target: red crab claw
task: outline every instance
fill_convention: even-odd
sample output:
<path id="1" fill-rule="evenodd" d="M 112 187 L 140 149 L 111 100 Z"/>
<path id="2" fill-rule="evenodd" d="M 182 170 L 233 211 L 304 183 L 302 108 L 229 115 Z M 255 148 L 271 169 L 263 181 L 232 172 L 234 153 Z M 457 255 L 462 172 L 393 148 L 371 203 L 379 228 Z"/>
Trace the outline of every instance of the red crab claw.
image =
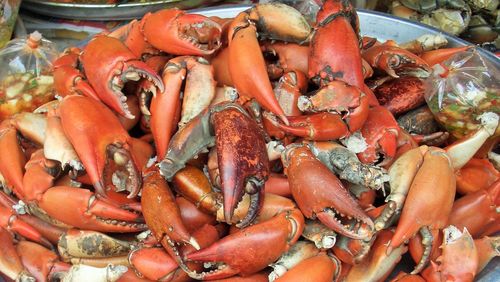
<path id="1" fill-rule="evenodd" d="M 213 106 L 188 123 L 174 135 L 165 159 L 160 162 L 160 169 L 163 176 L 169 180 L 181 169 L 185 166 L 186 162 L 191 159 L 208 146 L 215 144 L 218 152 L 217 159 L 224 201 L 225 221 L 230 222 L 235 208 L 245 194 L 251 195 L 252 207 L 249 211 L 246 218 L 240 222 L 240 226 L 248 225 L 255 217 L 261 205 L 264 185 L 269 173 L 269 163 L 265 141 L 257 124 L 240 105 L 229 103 L 222 103 Z M 215 132 L 215 141 L 213 134 Z"/>
<path id="2" fill-rule="evenodd" d="M 144 182 L 141 201 L 143 214 L 146 222 L 156 238 L 164 247 L 171 256 L 179 263 L 183 263 L 176 245 L 180 243 L 190 244 L 198 250 L 200 247 L 196 239 L 192 237 L 184 225 L 181 218 L 179 209 L 175 201 L 175 197 L 162 176 L 155 169 L 154 171 L 147 172 L 144 178 Z M 169 216 L 161 216 L 166 213 Z"/>
<path id="3" fill-rule="evenodd" d="M 411 238 L 419 231 L 423 239 L 422 241 L 426 248 L 424 256 L 411 274 L 416 274 L 424 268 L 429 258 L 430 250 L 432 249 L 433 241 L 432 231 L 439 229 L 444 228 L 448 221 L 448 217 L 451 211 L 456 191 L 456 183 L 453 169 L 450 158 L 446 152 L 440 148 L 434 147 L 421 146 L 417 149 L 411 150 L 401 156 L 420 150 L 420 154 L 414 154 L 414 157 L 407 160 L 411 162 L 407 166 L 409 167 L 417 164 L 418 171 L 413 176 L 414 170 L 403 172 L 404 177 L 400 177 L 399 181 L 394 183 L 395 186 L 401 185 L 405 186 L 411 184 L 402 211 L 395 234 L 389 245 L 388 253 L 390 253 L 391 249 L 399 246 L 405 241 Z"/>
<path id="4" fill-rule="evenodd" d="M 115 38 L 103 35 L 98 35 L 93 38 L 84 49 L 80 59 L 87 78 L 101 101 L 118 113 L 123 116 L 132 119 L 133 117 L 126 103 L 126 97 L 122 92 L 122 88 L 127 81 L 137 81 L 143 78 L 150 79 L 161 92 L 165 89 L 159 76 L 147 65 L 135 57 L 131 51 L 119 40 Z"/>
<path id="5" fill-rule="evenodd" d="M 134 232 L 141 231 L 147 228 L 146 225 L 141 223 L 141 219 L 137 214 L 127 211 L 105 202 L 96 198 L 94 194 L 88 190 L 84 189 L 76 189 L 72 187 L 62 186 L 56 186 L 47 190 L 36 204 L 40 209 L 44 211 L 47 215 L 68 225 L 77 227 L 83 229 L 93 230 L 103 232 Z"/>
<path id="6" fill-rule="evenodd" d="M 20 256 L 22 263 L 27 270 L 35 277 L 37 281 L 51 281 L 57 277 L 62 273 L 67 271 L 72 266 L 68 264 L 60 261 L 56 253 L 35 243 L 27 241 L 20 241 L 16 247 L 17 252 Z"/>
<path id="7" fill-rule="evenodd" d="M 285 167 L 293 197 L 301 210 L 307 218 L 317 218 L 325 225 L 338 233 L 354 239 L 364 239 L 371 238 L 372 234 L 364 229 L 363 234 L 359 234 L 350 230 L 347 224 L 347 228 L 341 220 L 354 219 L 359 223 L 363 222 L 367 224 L 370 230 L 374 230 L 372 220 L 366 215 L 357 202 L 344 187 L 338 178 L 322 163 L 317 159 L 307 146 L 301 145 L 289 145 L 282 155 L 282 160 Z"/>
<path id="8" fill-rule="evenodd" d="M 457 200 L 453 203 L 453 207 L 448 220 L 448 224 L 453 225 L 460 229 L 466 228 L 474 238 L 479 238 L 489 226 L 497 224 L 497 230 L 500 219 L 500 215 L 498 212 L 498 201 L 500 194 L 500 180 L 498 180 L 487 189 L 474 192 L 466 195 Z"/>
<path id="9" fill-rule="evenodd" d="M 195 55 L 200 56 L 213 54 L 221 45 L 221 35 L 222 31 L 220 25 L 216 22 L 204 16 L 195 14 L 188 14 L 184 11 L 176 9 L 166 9 L 153 13 L 149 13 L 145 15 L 141 21 L 141 28 L 146 41 L 156 48 L 168 53 L 176 55 Z"/>
<path id="10" fill-rule="evenodd" d="M 186 259 L 190 261 L 203 262 L 212 262 L 218 265 L 217 269 L 200 273 L 188 273 L 193 279 L 220 279 L 232 276 L 238 274 L 242 276 L 247 276 L 263 269 L 276 260 L 296 242 L 302 232 L 304 224 L 304 218 L 299 210 L 295 209 L 294 210 L 286 211 L 266 221 L 245 228 L 238 232 L 229 235 L 208 247 L 193 253 L 187 255 Z"/>
<path id="11" fill-rule="evenodd" d="M 99 102 L 84 96 L 68 96 L 63 99 L 58 109 L 63 129 L 68 139 L 74 147 L 88 174 L 99 196 L 106 196 L 106 190 L 113 185 L 116 191 L 129 190 L 128 198 L 133 198 L 139 193 L 141 186 L 141 176 L 137 166 L 136 158 L 133 153 L 133 143 L 130 136 L 123 128 L 118 119 L 111 110 Z"/>
<path id="12" fill-rule="evenodd" d="M 165 92 L 158 93 L 153 96 L 151 103 L 151 128 L 155 141 L 158 156 L 162 158 L 165 156 L 167 150 L 177 117 L 176 113 L 179 106 L 181 91 L 183 94 L 181 119 L 178 127 L 182 127 L 188 122 L 207 108 L 215 95 L 215 82 L 213 78 L 213 69 L 206 60 L 200 57 L 182 56 L 170 60 L 165 66 L 162 76 L 163 82 L 165 86 Z"/>
<path id="13" fill-rule="evenodd" d="M 228 35 L 229 41 L 229 70 L 233 84 L 239 93 L 244 96 L 251 98 L 255 98 L 263 107 L 277 115 L 286 124 L 288 123 L 287 118 L 274 95 L 271 83 L 267 74 L 265 61 L 257 39 L 257 32 L 262 36 L 274 39 L 299 42 L 305 41 L 308 37 L 310 32 L 310 27 L 304 17 L 296 10 L 289 6 L 279 3 L 271 3 L 267 4 L 260 4 L 249 10 L 242 12 L 235 18 L 231 24 Z"/>
<path id="14" fill-rule="evenodd" d="M 392 44 L 382 44 L 371 47 L 362 53 L 363 58 L 374 68 L 380 69 L 384 71 L 389 75 L 396 78 L 407 75 L 424 78 L 428 77 L 430 75 L 431 69 L 427 62 L 411 52 Z"/>
<path id="15" fill-rule="evenodd" d="M 24 221 L 11 210 L 5 207 L 0 206 L 0 227 L 5 229 L 16 233 L 28 239 L 41 244 L 45 246 L 50 248 L 52 246 L 50 242 L 46 239 L 33 227 Z"/>
<path id="16" fill-rule="evenodd" d="M 358 21 L 356 12 L 350 2 L 345 0 L 327 0 L 323 5 L 316 18 L 316 29 L 310 43 L 310 53 L 308 66 L 309 68 L 308 75 L 316 84 L 320 85 L 335 80 L 342 80 L 349 84 L 357 87 L 363 90 L 364 82 L 360 49 L 359 50 L 360 43 L 358 33 Z"/>
<path id="17" fill-rule="evenodd" d="M 378 106 L 370 108 L 368 118 L 361 129 L 361 133 L 367 144 L 367 148 L 362 152 L 357 154 L 360 161 L 364 163 L 373 163 L 379 160 L 379 154 L 385 155 L 384 162 L 380 166 L 394 158 L 396 154 L 398 133 L 399 133 L 400 128 L 392 113 L 382 106 Z"/>
<path id="18" fill-rule="evenodd" d="M 407 247 L 403 245 L 393 250 L 390 254 L 386 254 L 388 243 L 391 239 L 394 233 L 390 230 L 383 230 L 378 233 L 375 242 L 371 248 L 369 256 L 360 263 L 353 266 L 349 272 L 345 280 L 346 282 L 359 281 L 385 281 L 389 275 L 399 262 L 401 259 L 402 255 L 406 253 Z"/>
<path id="19" fill-rule="evenodd" d="M 10 233 L 6 230 L 0 227 L 0 253 L 2 254 L 0 257 L 0 273 L 4 274 L 9 278 L 16 281 L 36 281 L 34 277 L 25 269 L 14 245 L 13 239 Z"/>
<path id="20" fill-rule="evenodd" d="M 369 112 L 368 110 L 369 104 L 365 94 L 358 88 L 341 81 L 331 81 L 319 90 L 315 95 L 310 97 L 303 96 L 299 97 L 298 106 L 301 111 L 308 112 L 323 112 L 321 111 L 333 112 L 339 114 L 348 126 L 350 132 L 353 132 L 361 128 L 368 116 Z"/>
<path id="21" fill-rule="evenodd" d="M 286 71 L 281 77 L 277 85 L 275 86 L 274 91 L 276 97 L 280 105 L 284 112 L 288 116 L 298 116 L 303 115 L 297 104 L 300 96 L 306 91 L 307 87 L 307 78 L 303 72 L 292 70 L 290 71 Z"/>

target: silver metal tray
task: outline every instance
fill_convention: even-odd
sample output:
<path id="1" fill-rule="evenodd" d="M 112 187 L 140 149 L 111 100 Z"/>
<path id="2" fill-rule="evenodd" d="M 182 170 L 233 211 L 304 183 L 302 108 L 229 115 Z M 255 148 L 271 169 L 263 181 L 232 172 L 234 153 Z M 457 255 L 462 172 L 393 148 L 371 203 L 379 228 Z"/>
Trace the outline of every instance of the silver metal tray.
<path id="1" fill-rule="evenodd" d="M 21 8 L 37 14 L 53 17 L 80 20 L 128 20 L 141 17 L 148 12 L 152 12 L 160 9 L 177 7 L 181 9 L 190 9 L 204 5 L 209 5 L 222 0 L 157 0 L 143 3 L 137 2 L 118 4 L 94 4 L 66 3 L 54 2 L 46 0 L 23 0 Z"/>

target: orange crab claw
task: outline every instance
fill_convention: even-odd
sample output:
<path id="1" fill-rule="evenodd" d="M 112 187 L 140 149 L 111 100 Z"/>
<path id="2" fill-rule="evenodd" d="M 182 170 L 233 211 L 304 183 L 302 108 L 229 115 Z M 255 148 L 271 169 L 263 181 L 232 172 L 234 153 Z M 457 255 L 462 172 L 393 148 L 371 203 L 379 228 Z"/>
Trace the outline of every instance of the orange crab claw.
<path id="1" fill-rule="evenodd" d="M 411 238 L 419 231 L 424 237 L 426 248 L 426 252 L 429 254 L 433 244 L 433 237 L 431 231 L 443 228 L 447 223 L 449 214 L 450 214 L 455 196 L 456 184 L 454 173 L 450 158 L 446 152 L 440 148 L 434 147 L 421 146 L 417 149 L 411 150 L 404 154 L 414 153 L 419 150 L 421 155 L 417 155 L 409 161 L 420 165 L 416 175 L 412 176 L 412 172 L 408 171 L 402 175 L 408 174 L 408 181 L 411 185 L 409 189 L 397 227 L 395 234 L 389 245 L 388 254 L 395 247 L 399 246 L 405 241 Z M 415 274 L 422 270 L 428 260 L 429 256 L 425 255 L 411 274 Z M 407 185 L 406 181 L 401 180 L 394 185 Z M 406 179 L 404 176 L 399 179 Z"/>
<path id="2" fill-rule="evenodd" d="M 192 278 L 199 279 L 219 279 L 229 277 L 238 274 L 245 276 L 255 273 L 263 269 L 276 260 L 292 245 L 296 242 L 302 232 L 304 224 L 304 219 L 300 211 L 296 210 L 286 211 L 268 220 L 248 227 L 238 232 L 230 234 L 208 247 L 196 252 L 186 255 L 187 260 L 201 262 L 220 262 L 224 265 L 215 270 L 199 273 L 188 273 Z"/>
<path id="3" fill-rule="evenodd" d="M 147 172 L 144 181 L 144 185 L 141 199 L 143 214 L 146 222 L 151 229 L 156 238 L 164 247 L 170 255 L 176 259 L 177 262 L 182 262 L 177 249 L 176 244 L 182 243 L 189 244 L 197 249 L 201 248 L 195 238 L 191 236 L 181 219 L 180 212 L 175 200 L 174 196 L 163 177 L 155 170 Z M 165 212 L 170 216 L 159 216 Z"/>
<path id="4" fill-rule="evenodd" d="M 360 45 L 358 36 L 357 15 L 353 7 L 349 1 L 341 0 L 329 0 L 324 3 L 316 18 L 316 30 L 310 42 L 310 53 L 308 65 L 308 76 L 319 85 L 335 80 L 342 80 L 349 84 L 362 89 L 364 85 L 363 70 L 359 45 Z"/>
<path id="5" fill-rule="evenodd" d="M 161 92 L 165 89 L 159 76 L 147 65 L 141 61 L 119 40 L 115 38 L 103 35 L 98 35 L 91 40 L 85 48 L 80 58 L 82 65 L 88 80 L 97 94 L 100 100 L 122 116 L 129 118 L 134 118 L 125 102 L 127 97 L 122 93 L 122 88 L 127 81 L 137 81 L 143 78 L 150 79 Z"/>
<path id="6" fill-rule="evenodd" d="M 443 48 L 435 50 L 424 52 L 420 57 L 425 61 L 426 61 L 429 66 L 433 66 L 436 64 L 440 64 L 454 55 L 458 53 L 463 52 L 472 47 L 468 46 L 462 46 L 464 47 L 447 48 Z"/>
<path id="7" fill-rule="evenodd" d="M 216 22 L 204 16 L 195 14 L 188 14 L 184 11 L 176 9 L 166 9 L 153 13 L 149 13 L 145 15 L 141 21 L 141 29 L 148 43 L 156 48 L 168 53 L 176 55 L 196 55 L 200 56 L 213 54 L 221 45 L 221 35 L 222 31 L 220 25 Z"/>
<path id="8" fill-rule="evenodd" d="M 165 66 L 163 70 L 162 79 L 166 90 L 153 96 L 151 103 L 151 130 L 155 139 L 155 143 L 158 154 L 160 158 L 164 158 L 174 129 L 177 118 L 177 110 L 180 105 L 180 100 L 181 92 L 184 92 L 182 107 L 182 113 L 179 128 L 208 107 L 215 94 L 215 82 L 213 79 L 213 69 L 206 60 L 200 57 L 181 56 L 170 60 Z M 182 89 L 183 83 L 186 86 Z"/>
<path id="9" fill-rule="evenodd" d="M 278 115 L 283 122 L 289 123 L 273 92 L 272 86 L 270 82 L 267 74 L 265 62 L 256 36 L 256 27 L 245 22 L 248 15 L 242 13 L 233 21 L 229 34 L 229 72 L 233 83 L 238 92 L 242 95 L 256 99 L 264 108 Z"/>
<path id="10" fill-rule="evenodd" d="M 122 209 L 98 199 L 95 196 L 91 191 L 84 189 L 76 189 L 72 187 L 60 186 L 56 186 L 47 190 L 36 204 L 51 217 L 64 223 L 75 227 L 103 232 L 134 232 L 146 229 L 146 225 L 141 223 L 141 219 L 137 214 Z"/>
<path id="11" fill-rule="evenodd" d="M 141 179 L 140 172 L 137 167 L 137 162 L 132 149 L 133 144 L 131 138 L 121 125 L 118 119 L 108 107 L 92 99 L 82 96 L 68 96 L 60 103 L 59 112 L 63 129 L 67 137 L 75 149 L 87 172 L 98 194 L 105 197 L 109 186 L 114 185 L 117 190 L 129 190 L 129 198 L 135 197 L 139 193 L 141 185 Z M 120 183 L 116 183 L 116 177 L 118 177 Z M 115 178 L 114 182 L 110 179 Z"/>
<path id="12" fill-rule="evenodd" d="M 301 145 L 289 145 L 281 157 L 286 169 L 285 171 L 288 177 L 292 194 L 300 209 L 308 219 L 317 217 L 321 222 L 333 230 L 345 236 L 356 239 L 364 239 L 371 238 L 371 232 L 363 232 L 363 235 L 348 229 L 341 220 L 349 220 L 354 219 L 358 223 L 365 222 L 372 231 L 374 229 L 373 222 L 360 207 L 358 202 L 354 199 L 344 187 L 338 178 L 322 163 L 317 159 L 307 146 Z"/>

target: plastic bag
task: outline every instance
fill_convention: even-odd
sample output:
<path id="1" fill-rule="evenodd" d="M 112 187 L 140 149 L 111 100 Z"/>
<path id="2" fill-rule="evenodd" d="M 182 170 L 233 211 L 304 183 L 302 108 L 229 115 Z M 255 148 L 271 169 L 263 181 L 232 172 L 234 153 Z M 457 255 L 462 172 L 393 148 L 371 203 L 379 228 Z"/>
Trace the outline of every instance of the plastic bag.
<path id="1" fill-rule="evenodd" d="M 429 107 L 440 124 L 451 134 L 458 139 L 479 128 L 481 115 L 488 112 L 500 114 L 500 83 L 498 78 L 500 77 L 500 70 L 481 56 L 476 48 L 471 48 L 466 51 L 458 54 L 452 57 L 440 65 L 435 65 L 433 73 L 425 82 L 425 97 Z M 498 128 L 495 136 L 500 133 Z"/>
<path id="2" fill-rule="evenodd" d="M 59 55 L 53 43 L 42 38 L 40 33 L 34 32 L 25 39 L 15 39 L 10 41 L 4 49 L 0 50 L 0 84 L 0 121 L 15 113 L 23 111 L 31 111 L 42 104 L 53 99 L 54 95 L 53 90 L 52 63 Z"/>

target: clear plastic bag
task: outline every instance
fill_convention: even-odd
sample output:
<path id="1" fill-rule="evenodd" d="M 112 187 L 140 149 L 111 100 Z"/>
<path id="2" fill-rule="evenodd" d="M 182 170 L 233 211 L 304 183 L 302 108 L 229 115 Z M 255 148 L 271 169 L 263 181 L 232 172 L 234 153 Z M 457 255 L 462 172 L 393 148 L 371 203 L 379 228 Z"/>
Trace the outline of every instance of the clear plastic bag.
<path id="1" fill-rule="evenodd" d="M 40 105 L 53 99 L 54 95 L 53 90 L 52 63 L 59 55 L 55 45 L 51 42 L 42 38 L 40 33 L 34 32 L 24 39 L 15 39 L 10 41 L 4 49 L 0 50 L 0 92 L 0 121 L 13 114 L 23 111 L 31 111 Z"/>
<path id="2" fill-rule="evenodd" d="M 483 113 L 490 112 L 500 114 L 500 70 L 481 56 L 476 48 L 471 48 L 466 51 L 455 55 L 440 65 L 435 65 L 433 73 L 430 77 L 426 79 L 426 90 L 425 97 L 428 105 L 431 110 L 440 124 L 456 138 L 461 138 L 473 131 L 479 128 L 480 122 L 479 118 Z M 496 134 L 500 134 L 498 128 Z"/>

